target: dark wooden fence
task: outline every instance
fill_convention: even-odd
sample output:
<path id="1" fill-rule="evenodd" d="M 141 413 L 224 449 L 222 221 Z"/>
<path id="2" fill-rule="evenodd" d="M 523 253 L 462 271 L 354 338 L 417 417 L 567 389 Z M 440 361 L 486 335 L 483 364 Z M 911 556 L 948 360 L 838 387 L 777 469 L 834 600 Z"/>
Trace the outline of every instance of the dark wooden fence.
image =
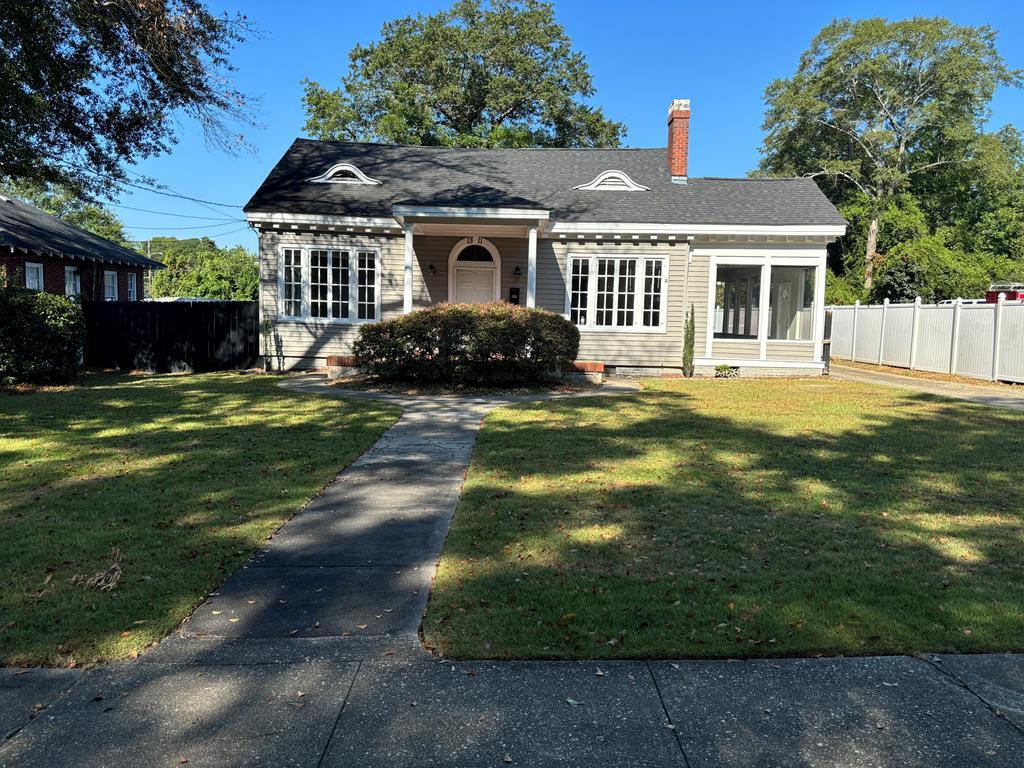
<path id="1" fill-rule="evenodd" d="M 256 365 L 259 355 L 259 315 L 257 302 L 218 301 L 202 302 L 86 302 L 82 305 L 86 328 L 85 363 L 89 367 L 151 370 L 156 372 L 203 371 L 250 368 Z"/>

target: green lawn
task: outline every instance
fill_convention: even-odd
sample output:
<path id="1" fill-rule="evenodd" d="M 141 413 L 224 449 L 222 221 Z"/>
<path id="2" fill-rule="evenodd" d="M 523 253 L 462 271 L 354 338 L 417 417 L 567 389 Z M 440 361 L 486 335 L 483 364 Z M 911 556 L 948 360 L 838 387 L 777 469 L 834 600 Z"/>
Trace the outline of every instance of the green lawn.
<path id="1" fill-rule="evenodd" d="M 392 406 L 286 393 L 271 376 L 231 374 L 182 376 L 92 376 L 76 388 L 0 396 L 0 664 L 77 664 L 128 657 L 167 634 L 215 587 L 288 518 L 396 420 L 400 411 Z M 113 549 L 120 551 L 120 579 L 109 592 L 80 582 L 114 567 Z"/>
<path id="2" fill-rule="evenodd" d="M 582 399 L 510 407 L 489 415 L 446 546 L 424 624 L 425 642 L 450 656 L 467 658 L 739 657 L 785 655 L 1024 650 L 1024 415 L 897 390 L 826 380 L 780 381 L 648 381 L 644 392 L 631 396 Z"/>

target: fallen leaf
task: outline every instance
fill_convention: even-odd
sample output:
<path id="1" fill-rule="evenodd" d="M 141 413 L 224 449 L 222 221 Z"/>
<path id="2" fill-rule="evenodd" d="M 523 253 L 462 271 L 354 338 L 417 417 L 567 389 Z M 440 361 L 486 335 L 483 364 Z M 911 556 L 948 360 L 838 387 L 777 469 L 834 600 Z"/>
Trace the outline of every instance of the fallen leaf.
<path id="1" fill-rule="evenodd" d="M 510 754 L 506 754 L 503 759 L 503 762 L 507 763 L 511 763 L 514 761 L 513 760 Z"/>
<path id="2" fill-rule="evenodd" d="M 578 701 L 571 698 L 567 698 L 565 702 L 571 706 L 582 706 L 582 703 Z"/>
<path id="3" fill-rule="evenodd" d="M 600 677 L 601 677 L 605 676 L 605 672 L 604 672 L 598 668 L 595 672 L 595 676 Z"/>
<path id="4" fill-rule="evenodd" d="M 220 610 L 214 610 L 210 613 L 212 613 L 212 615 L 219 615 L 223 612 Z"/>
<path id="5" fill-rule="evenodd" d="M 230 622 L 234 623 L 239 621 L 239 618 L 235 617 L 231 617 L 227 620 Z"/>
<path id="6" fill-rule="evenodd" d="M 365 630 L 368 626 L 368 624 L 356 624 L 357 628 L 361 630 Z"/>

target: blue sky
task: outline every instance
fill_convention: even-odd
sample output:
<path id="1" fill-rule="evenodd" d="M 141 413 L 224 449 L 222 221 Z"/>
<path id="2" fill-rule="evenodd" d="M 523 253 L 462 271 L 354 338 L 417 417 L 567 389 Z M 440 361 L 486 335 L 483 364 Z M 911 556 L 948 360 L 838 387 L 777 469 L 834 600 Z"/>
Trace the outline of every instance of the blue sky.
<path id="1" fill-rule="evenodd" d="M 1024 7 L 1018 2 L 821 2 L 619 2 L 556 0 L 556 16 L 589 63 L 597 91 L 594 102 L 604 107 L 607 115 L 628 125 L 628 146 L 665 146 L 666 108 L 673 98 L 692 99 L 690 169 L 693 176 L 743 176 L 758 163 L 764 88 L 773 79 L 790 75 L 815 33 L 835 17 L 943 15 L 960 24 L 988 24 L 999 30 L 999 48 L 1010 66 L 1024 69 Z M 449 2 L 315 2 L 260 0 L 225 2 L 210 0 L 211 9 L 246 13 L 264 35 L 237 48 L 235 86 L 259 98 L 258 119 L 263 127 L 244 130 L 256 152 L 230 156 L 209 147 L 195 126 L 183 122 L 180 141 L 169 154 L 142 162 L 135 170 L 184 195 L 242 206 L 295 137 L 303 135 L 302 78 L 310 77 L 334 88 L 347 65 L 347 53 L 354 44 L 373 42 L 385 20 L 419 12 L 430 13 L 447 6 Z M 223 245 L 243 244 L 255 249 L 256 238 L 241 221 L 213 222 L 220 217 L 241 219 L 241 208 L 217 209 L 134 190 L 115 201 L 124 206 L 176 214 L 168 216 L 115 207 L 133 237 L 210 235 Z M 1024 129 L 1024 92 L 1002 90 L 995 96 L 991 125 L 1011 122 Z"/>

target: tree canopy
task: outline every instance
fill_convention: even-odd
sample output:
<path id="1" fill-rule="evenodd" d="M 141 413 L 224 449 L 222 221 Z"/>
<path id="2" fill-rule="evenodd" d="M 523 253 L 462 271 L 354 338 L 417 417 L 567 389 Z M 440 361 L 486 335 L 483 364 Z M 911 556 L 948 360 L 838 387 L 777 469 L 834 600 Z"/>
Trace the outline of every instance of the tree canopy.
<path id="1" fill-rule="evenodd" d="M 978 291 L 989 278 L 1015 268 L 1009 261 L 1024 260 L 1020 237 L 1024 217 L 1020 135 L 1010 126 L 996 133 L 985 133 L 991 98 L 999 86 L 1020 87 L 1021 71 L 1008 69 L 996 46 L 996 31 L 986 26 L 960 26 L 942 18 L 916 18 L 892 22 L 877 18 L 854 21 L 838 19 L 821 30 L 803 55 L 793 77 L 772 82 L 766 90 L 765 136 L 761 174 L 814 176 L 851 222 L 851 232 L 840 245 L 835 269 L 846 276 L 848 295 L 885 293 L 884 282 L 941 298 L 951 291 Z"/>
<path id="2" fill-rule="evenodd" d="M 149 248 L 143 252 L 166 265 L 166 269 L 157 271 L 152 275 L 151 292 L 153 297 L 182 297 L 248 301 L 255 301 L 258 295 L 259 269 L 256 256 L 241 245 L 223 249 L 210 238 L 179 239 L 171 237 L 156 237 L 148 241 Z"/>
<path id="3" fill-rule="evenodd" d="M 168 150 L 179 133 L 174 114 L 182 114 L 199 122 L 212 144 L 231 149 L 241 140 L 229 127 L 238 121 L 252 122 L 247 98 L 229 86 L 229 53 L 250 31 L 245 16 L 214 16 L 200 0 L 155 0 L 151 2 L 76 0 L 0 0 L 0 176 L 37 183 L 57 183 L 79 193 L 95 194 L 109 191 L 126 178 L 126 166 Z"/>
<path id="4" fill-rule="evenodd" d="M 584 56 L 573 50 L 570 39 L 555 19 L 552 4 L 535 0 L 493 0 L 486 6 L 478 0 L 458 0 L 451 8 L 432 15 L 401 18 L 384 24 L 379 41 L 368 46 L 358 45 L 349 53 L 349 68 L 339 89 L 330 90 L 311 80 L 305 80 L 306 131 L 321 139 L 465 147 L 617 146 L 625 132 L 624 124 L 607 119 L 601 109 L 585 102 L 596 93 Z"/>

